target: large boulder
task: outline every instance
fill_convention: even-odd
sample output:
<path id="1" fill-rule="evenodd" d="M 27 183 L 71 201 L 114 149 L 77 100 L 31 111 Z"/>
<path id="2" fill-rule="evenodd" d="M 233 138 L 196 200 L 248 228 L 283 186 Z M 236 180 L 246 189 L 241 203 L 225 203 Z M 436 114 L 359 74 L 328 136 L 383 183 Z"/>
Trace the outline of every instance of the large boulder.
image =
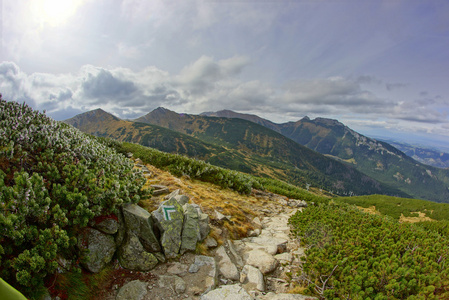
<path id="1" fill-rule="evenodd" d="M 185 204 L 183 207 L 184 216 L 184 220 L 182 232 L 181 245 L 181 254 L 187 251 L 195 251 L 197 242 L 199 241 L 201 237 L 200 233 L 199 220 L 199 216 L 197 210 L 193 206 L 189 204 Z"/>
<path id="2" fill-rule="evenodd" d="M 183 206 L 189 202 L 189 197 L 185 195 L 181 194 L 182 192 L 179 188 L 163 198 L 166 200 L 168 200 L 172 198 L 175 198 L 181 206 Z"/>
<path id="3" fill-rule="evenodd" d="M 134 280 L 122 286 L 119 291 L 116 297 L 116 300 L 127 300 L 131 299 L 136 300 L 141 300 L 145 299 L 145 295 L 146 297 L 148 292 L 147 288 L 148 284 L 144 282 L 138 280 Z"/>
<path id="4" fill-rule="evenodd" d="M 221 245 L 216 251 L 216 256 L 218 261 L 218 265 L 220 274 L 224 276 L 227 280 L 228 279 L 236 281 L 239 280 L 240 276 L 237 268 L 230 258 L 226 252 L 225 248 Z"/>
<path id="5" fill-rule="evenodd" d="M 252 298 L 239 284 L 235 284 L 233 285 L 224 285 L 201 296 L 200 300 L 251 300 Z"/>
<path id="6" fill-rule="evenodd" d="M 121 266 L 127 269 L 146 272 L 152 269 L 158 264 L 158 260 L 155 255 L 146 251 L 136 235 L 129 231 L 124 243 L 119 247 L 118 256 Z"/>
<path id="7" fill-rule="evenodd" d="M 199 219 L 200 235 L 200 239 L 201 241 L 205 239 L 209 234 L 210 232 L 209 215 L 205 213 L 199 213 Z"/>
<path id="8" fill-rule="evenodd" d="M 190 265 L 189 269 L 189 273 L 197 275 L 202 280 L 195 280 L 200 282 L 200 286 L 196 287 L 202 292 L 207 292 L 213 289 L 217 286 L 218 280 L 218 272 L 216 263 L 213 257 L 199 255 L 195 257 L 194 263 Z"/>
<path id="9" fill-rule="evenodd" d="M 123 213 L 123 216 L 126 226 L 128 232 L 131 232 L 138 237 L 146 251 L 151 252 L 160 252 L 161 250 L 159 243 L 153 231 L 153 224 L 151 216 L 149 212 L 137 205 L 133 204 L 125 204 L 122 209 Z"/>
<path id="10" fill-rule="evenodd" d="M 113 236 L 105 234 L 95 229 L 89 227 L 85 227 L 80 233 L 78 237 L 78 248 L 80 249 L 81 263 L 84 268 L 91 272 L 96 273 L 101 271 L 111 260 L 116 250 L 115 240 Z"/>
<path id="11" fill-rule="evenodd" d="M 114 215 L 111 215 L 107 216 L 100 216 L 93 219 L 90 223 L 91 227 L 92 227 L 106 234 L 108 234 L 112 235 L 117 233 L 118 229 L 118 221 L 116 216 Z"/>
<path id="12" fill-rule="evenodd" d="M 160 275 L 162 276 L 159 276 L 158 284 L 159 288 L 163 288 L 172 290 L 176 292 L 176 294 L 180 294 L 185 292 L 186 288 L 186 283 L 183 279 L 178 276 L 174 275 L 169 276 L 165 275 Z"/>
<path id="13" fill-rule="evenodd" d="M 258 249 L 256 249 L 249 252 L 248 251 L 248 256 L 246 262 L 246 264 L 251 265 L 258 268 L 264 275 L 271 272 L 275 270 L 275 269 L 278 265 L 278 261 L 271 255 L 262 250 Z"/>
<path id="14" fill-rule="evenodd" d="M 152 212 L 152 216 L 155 223 L 161 233 L 161 237 L 160 241 L 164 253 L 167 258 L 175 258 L 179 253 L 181 245 L 181 235 L 183 228 L 184 215 L 182 206 L 173 198 L 163 202 L 158 209 Z"/>
<path id="15" fill-rule="evenodd" d="M 240 281 L 244 285 L 245 289 L 249 291 L 257 289 L 258 290 L 262 292 L 266 291 L 265 290 L 265 285 L 264 278 L 262 272 L 258 269 L 250 265 L 245 265 L 241 272 Z"/>

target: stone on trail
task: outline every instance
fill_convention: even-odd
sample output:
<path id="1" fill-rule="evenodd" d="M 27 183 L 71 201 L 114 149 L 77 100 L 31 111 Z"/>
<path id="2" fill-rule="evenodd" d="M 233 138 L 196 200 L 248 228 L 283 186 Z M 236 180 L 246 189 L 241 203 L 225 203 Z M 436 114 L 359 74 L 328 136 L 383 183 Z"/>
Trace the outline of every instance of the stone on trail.
<path id="1" fill-rule="evenodd" d="M 213 289 L 217 286 L 218 278 L 218 272 L 215 260 L 213 257 L 199 255 L 195 257 L 194 263 L 190 265 L 189 269 L 189 273 L 198 273 L 202 277 L 201 281 L 203 286 L 200 288 L 203 292 L 207 292 Z"/>
<path id="2" fill-rule="evenodd" d="M 176 292 L 176 294 L 180 294 L 185 292 L 186 288 L 186 282 L 181 278 L 175 275 L 168 276 L 166 275 L 161 275 L 163 276 L 159 276 L 158 285 L 161 288 L 165 288 L 170 289 Z"/>
<path id="3" fill-rule="evenodd" d="M 155 223 L 161 233 L 161 237 L 160 242 L 165 255 L 168 258 L 175 258 L 179 253 L 181 245 L 181 235 L 183 227 L 183 223 L 184 219 L 183 210 L 182 206 L 173 198 L 172 199 L 162 202 L 159 208 L 152 212 L 152 216 Z"/>
<path id="4" fill-rule="evenodd" d="M 119 261 L 122 267 L 127 269 L 146 272 L 152 269 L 157 265 L 158 261 L 155 255 L 146 251 L 139 240 L 137 236 L 131 232 L 129 232 L 127 238 L 123 244 L 119 248 L 118 254 Z"/>
<path id="5" fill-rule="evenodd" d="M 127 300 L 131 299 L 136 300 L 143 300 L 147 294 L 147 283 L 138 280 L 134 280 L 128 283 L 127 283 L 121 287 L 116 297 L 116 300 Z"/>
<path id="6" fill-rule="evenodd" d="M 183 230 L 182 228 L 181 254 L 187 251 L 195 251 L 197 242 L 199 241 L 201 237 L 200 233 L 199 220 L 199 216 L 197 210 L 193 206 L 189 204 L 185 204 L 183 207 L 184 217 Z M 176 199 L 175 197 L 171 199 Z"/>
<path id="7" fill-rule="evenodd" d="M 219 272 L 227 279 L 233 280 L 236 281 L 240 279 L 240 276 L 237 268 L 233 262 L 231 260 L 226 252 L 225 248 L 221 245 L 216 251 L 216 256 L 218 260 L 218 262 Z"/>
<path id="8" fill-rule="evenodd" d="M 111 260 L 116 250 L 116 245 L 113 236 L 105 234 L 97 230 L 92 228 L 86 227 L 81 232 L 78 237 L 78 247 L 81 251 L 81 262 L 82 266 L 91 272 L 96 273 L 101 271 Z"/>
<path id="9" fill-rule="evenodd" d="M 219 288 L 211 291 L 201 296 L 200 300 L 252 300 L 251 296 L 238 284 L 233 284 L 235 285 L 226 285 L 222 286 Z"/>
<path id="10" fill-rule="evenodd" d="M 264 278 L 262 272 L 258 269 L 250 265 L 245 265 L 241 272 L 240 281 L 244 286 L 247 291 L 250 291 L 256 289 L 262 292 L 266 291 L 265 290 L 265 285 Z"/>
<path id="11" fill-rule="evenodd" d="M 246 261 L 246 264 L 251 265 L 258 268 L 264 275 L 273 271 L 274 271 L 278 264 L 278 261 L 271 255 L 262 250 L 256 249 L 249 252 L 248 253 L 248 257 Z"/>
<path id="12" fill-rule="evenodd" d="M 218 243 L 213 237 L 209 237 L 209 236 L 205 239 L 204 244 L 209 248 L 214 248 L 218 246 Z"/>
<path id="13" fill-rule="evenodd" d="M 276 294 L 272 292 L 270 292 L 265 295 L 266 296 L 260 297 L 260 299 L 267 300 L 317 300 L 318 298 L 311 296 L 304 295 L 298 294 L 292 294 L 284 293 Z"/>
<path id="14" fill-rule="evenodd" d="M 187 274 L 188 270 L 188 265 L 183 264 L 179 262 L 175 262 L 167 269 L 167 273 L 174 275 L 183 276 Z"/>
<path id="15" fill-rule="evenodd" d="M 135 234 L 139 239 L 147 252 L 160 252 L 161 250 L 159 243 L 153 231 L 153 224 L 151 216 L 149 212 L 137 205 L 133 204 L 125 204 L 122 209 L 127 231 Z"/>

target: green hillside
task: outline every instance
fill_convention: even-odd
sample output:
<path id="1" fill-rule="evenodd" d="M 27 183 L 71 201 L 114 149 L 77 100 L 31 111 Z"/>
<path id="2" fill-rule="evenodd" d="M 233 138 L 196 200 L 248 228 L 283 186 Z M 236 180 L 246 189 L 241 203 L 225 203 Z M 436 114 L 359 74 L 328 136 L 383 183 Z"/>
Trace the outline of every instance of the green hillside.
<path id="1" fill-rule="evenodd" d="M 379 183 L 349 166 L 331 159 L 300 145 L 276 132 L 248 121 L 239 119 L 216 118 L 176 113 L 163 108 L 159 108 L 136 121 L 165 127 L 197 139 L 202 142 L 225 148 L 227 151 L 205 158 L 212 164 L 260 176 L 266 176 L 286 181 L 296 185 L 305 186 L 307 182 L 313 186 L 323 188 L 338 194 L 350 193 L 359 194 L 368 194 L 377 193 L 408 196 L 398 190 Z M 101 125 L 94 125 L 86 132 L 93 133 L 97 132 L 91 128 L 105 127 Z M 115 135 L 108 131 L 107 136 Z"/>
<path id="2" fill-rule="evenodd" d="M 141 190 L 145 182 L 143 175 L 133 170 L 133 163 L 112 149 L 100 143 L 94 138 L 66 124 L 55 121 L 23 104 L 5 101 L 0 99 L 0 277 L 27 295 L 35 295 L 44 284 L 44 280 L 58 269 L 57 257 L 71 263 L 77 263 L 76 237 L 80 229 L 95 217 L 116 213 L 119 207 L 125 203 L 136 203 L 143 197 L 147 197 L 147 192 Z"/>
<path id="3" fill-rule="evenodd" d="M 389 144 L 366 137 L 352 130 L 336 120 L 317 118 L 313 120 L 306 117 L 296 122 L 291 122 L 280 124 L 276 124 L 255 116 L 226 111 L 214 113 L 207 113 L 207 115 L 239 118 L 251 121 L 273 129 L 296 142 L 320 153 L 334 158 L 354 167 L 361 172 L 385 184 L 393 186 L 412 197 L 440 202 L 449 202 L 449 170 L 441 169 L 423 164 L 413 159 Z"/>

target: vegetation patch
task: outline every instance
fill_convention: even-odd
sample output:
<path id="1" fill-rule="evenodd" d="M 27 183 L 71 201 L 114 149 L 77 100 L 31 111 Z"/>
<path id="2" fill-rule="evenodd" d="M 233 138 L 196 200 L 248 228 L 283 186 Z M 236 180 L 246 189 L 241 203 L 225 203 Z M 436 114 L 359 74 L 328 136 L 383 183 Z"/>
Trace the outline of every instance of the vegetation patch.
<path id="1" fill-rule="evenodd" d="M 118 207 L 124 203 L 135 203 L 148 194 L 141 189 L 146 180 L 141 173 L 133 170 L 133 164 L 122 155 L 93 138 L 66 124 L 55 121 L 23 104 L 3 101 L 0 96 L 0 261 L 0 276 L 27 295 L 43 286 L 45 279 L 57 270 L 59 256 L 72 261 L 77 265 L 76 236 L 79 229 L 86 226 L 90 220 L 96 217 L 117 212 Z"/>
<path id="2" fill-rule="evenodd" d="M 363 213 L 353 205 L 332 202 L 327 205 L 312 206 L 301 212 L 296 213 L 290 220 L 294 228 L 294 233 L 299 237 L 302 244 L 307 247 L 300 283 L 302 287 L 306 286 L 308 292 L 326 299 L 449 299 L 449 269 L 447 263 L 449 255 L 448 238 L 434 231 L 409 223 L 401 223 L 389 217 Z"/>

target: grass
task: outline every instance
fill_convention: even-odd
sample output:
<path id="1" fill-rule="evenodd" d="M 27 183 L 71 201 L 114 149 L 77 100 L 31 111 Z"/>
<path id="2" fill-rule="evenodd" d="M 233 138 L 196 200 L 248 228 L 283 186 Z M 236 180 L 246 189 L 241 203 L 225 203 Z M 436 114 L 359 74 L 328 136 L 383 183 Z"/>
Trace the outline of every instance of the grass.
<path id="1" fill-rule="evenodd" d="M 387 215 L 397 220 L 401 220 L 401 216 L 408 218 L 418 217 L 420 213 L 425 213 L 425 216 L 438 221 L 449 220 L 449 204 L 443 203 L 438 203 L 425 200 L 403 198 L 381 195 L 371 195 L 367 196 L 345 197 L 333 198 L 337 202 L 343 202 L 365 208 L 369 208 L 375 206 L 376 211 L 379 211 L 382 215 Z"/>

